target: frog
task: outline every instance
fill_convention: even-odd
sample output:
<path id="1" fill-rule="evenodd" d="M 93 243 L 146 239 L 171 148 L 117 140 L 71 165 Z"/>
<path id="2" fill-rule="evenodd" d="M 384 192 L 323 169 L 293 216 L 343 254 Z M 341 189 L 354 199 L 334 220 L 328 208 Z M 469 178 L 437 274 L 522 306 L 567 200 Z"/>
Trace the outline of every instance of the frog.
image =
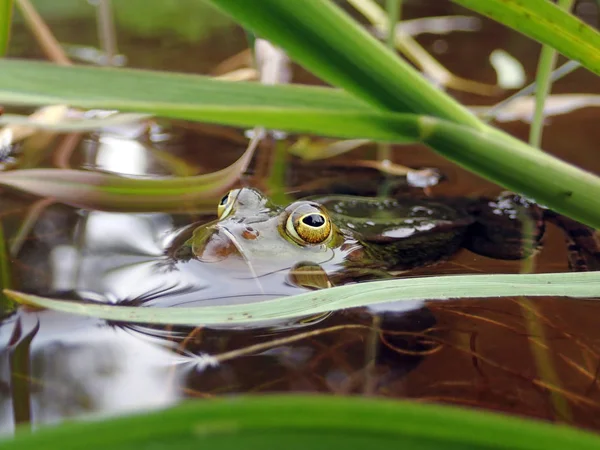
<path id="1" fill-rule="evenodd" d="M 304 198 L 283 206 L 277 205 L 257 189 L 245 187 L 232 190 L 222 197 L 217 208 L 217 220 L 206 224 L 191 226 L 176 239 L 168 252 L 172 261 L 181 262 L 193 260 L 222 267 L 232 275 L 244 272 L 257 279 L 275 273 L 285 273 L 289 284 L 311 289 L 319 289 L 363 280 L 393 277 L 417 267 L 431 265 L 449 258 L 463 247 L 485 256 L 502 259 L 522 259 L 540 249 L 546 219 L 552 215 L 532 201 L 511 193 L 504 193 L 493 199 L 456 199 L 452 201 L 433 198 L 383 198 L 340 195 L 328 195 Z M 523 223 L 530 224 L 528 233 L 523 231 Z"/>

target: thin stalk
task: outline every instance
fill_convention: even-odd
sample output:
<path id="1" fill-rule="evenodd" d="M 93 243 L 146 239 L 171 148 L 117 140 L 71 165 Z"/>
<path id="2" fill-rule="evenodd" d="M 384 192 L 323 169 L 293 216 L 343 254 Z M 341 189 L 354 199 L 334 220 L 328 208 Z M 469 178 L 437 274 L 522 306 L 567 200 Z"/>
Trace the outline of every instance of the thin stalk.
<path id="1" fill-rule="evenodd" d="M 106 65 L 110 66 L 114 65 L 115 58 L 117 51 L 116 33 L 111 2 L 111 0 L 99 0 L 97 7 L 97 22 L 99 42 L 106 57 Z"/>
<path id="2" fill-rule="evenodd" d="M 32 410 L 31 399 L 31 342 L 37 334 L 39 330 L 39 321 L 29 330 L 24 330 L 20 319 L 17 319 L 8 347 L 8 355 L 10 371 L 10 387 L 13 413 L 13 418 L 15 425 L 20 425 L 25 429 L 31 429 L 31 414 Z"/>
<path id="3" fill-rule="evenodd" d="M 10 256 L 9 256 L 5 240 L 3 224 L 0 221 L 0 284 L 3 289 L 11 288 Z M 9 298 L 4 294 L 0 294 L 0 317 L 4 317 L 15 309 L 15 302 Z"/>
<path id="4" fill-rule="evenodd" d="M 490 85 L 459 77 L 452 73 L 420 45 L 409 33 L 403 32 L 400 27 L 391 27 L 396 30 L 395 37 L 395 47 L 399 51 L 431 78 L 432 78 L 438 83 L 450 88 L 483 95 L 495 95 L 498 91 L 498 87 L 494 85 Z M 358 11 L 375 27 L 379 34 L 386 36 L 390 29 L 387 14 L 374 0 L 348 0 L 348 3 Z"/>
<path id="5" fill-rule="evenodd" d="M 401 0 L 387 0 L 386 7 L 387 5 L 388 24 L 386 44 L 390 51 L 395 52 L 395 46 L 396 36 L 395 31 L 399 21 L 400 15 Z M 391 158 L 391 146 L 386 143 L 380 143 L 377 147 L 377 161 L 389 161 Z"/>
<path id="6" fill-rule="evenodd" d="M 492 120 L 496 117 L 501 110 L 505 108 L 516 99 L 529 95 L 535 92 L 538 86 L 537 81 L 530 84 L 492 107 L 483 114 L 482 118 L 487 121 Z M 571 60 L 561 66 L 553 71 L 550 76 L 550 82 L 552 83 L 560 79 L 578 69 L 582 65 L 577 61 Z"/>
<path id="7" fill-rule="evenodd" d="M 396 29 L 400 20 L 401 14 L 401 0 L 387 0 L 388 25 L 387 36 L 387 44 L 389 49 L 394 49 L 396 44 Z"/>
<path id="8" fill-rule="evenodd" d="M 43 51 L 50 60 L 60 65 L 73 65 L 68 57 L 46 24 L 30 2 L 29 0 L 16 0 L 16 4 Z"/>
<path id="9" fill-rule="evenodd" d="M 10 38 L 10 33 L 12 20 L 13 0 L 0 0 L 0 57 L 4 57 L 6 55 Z"/>
<path id="10" fill-rule="evenodd" d="M 542 48 L 538 65 L 536 80 L 538 87 L 536 91 L 536 100 L 535 109 L 529 135 L 529 142 L 531 146 L 538 148 L 541 146 L 545 100 L 551 89 L 551 73 L 556 63 L 557 57 L 557 52 L 551 46 L 545 45 Z M 558 6 L 565 10 L 570 10 L 575 0 L 558 0 Z"/>

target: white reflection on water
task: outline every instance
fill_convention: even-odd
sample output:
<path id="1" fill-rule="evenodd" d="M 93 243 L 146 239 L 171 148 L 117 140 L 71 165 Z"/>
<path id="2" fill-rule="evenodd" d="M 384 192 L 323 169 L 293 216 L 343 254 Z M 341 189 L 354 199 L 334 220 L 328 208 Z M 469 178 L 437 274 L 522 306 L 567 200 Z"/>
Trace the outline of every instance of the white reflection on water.
<path id="1" fill-rule="evenodd" d="M 30 350 L 31 372 L 28 376 L 31 381 L 31 401 L 32 421 L 34 425 L 59 422 L 66 418 L 89 414 L 114 415 L 136 410 L 144 410 L 168 406 L 178 401 L 182 395 L 179 389 L 182 373 L 173 369 L 179 358 L 169 348 L 156 344 L 160 341 L 93 320 L 46 311 L 18 314 L 25 333 L 33 329 L 38 319 L 41 327 L 32 342 Z M 16 322 L 15 318 L 0 326 L 0 341 L 4 350 L 0 353 L 0 380 L 10 386 L 8 343 Z M 0 402 L 0 432 L 10 432 L 14 426 L 10 394 L 3 393 Z"/>

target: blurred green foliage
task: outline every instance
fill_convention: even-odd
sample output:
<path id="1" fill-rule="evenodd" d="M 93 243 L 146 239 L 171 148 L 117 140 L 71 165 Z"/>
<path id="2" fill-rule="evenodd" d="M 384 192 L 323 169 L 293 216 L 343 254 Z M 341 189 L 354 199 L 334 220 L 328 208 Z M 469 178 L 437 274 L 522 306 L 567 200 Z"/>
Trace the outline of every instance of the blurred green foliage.
<path id="1" fill-rule="evenodd" d="M 173 34 L 185 41 L 192 42 L 200 40 L 214 30 L 233 23 L 229 18 L 217 10 L 204 0 L 111 0 L 118 27 L 133 33 L 146 37 L 153 37 L 168 34 Z M 47 22 L 84 19 L 95 20 L 95 8 L 92 2 L 85 0 L 32 0 L 32 4 Z M 23 20 L 17 13 L 15 19 L 17 23 Z"/>

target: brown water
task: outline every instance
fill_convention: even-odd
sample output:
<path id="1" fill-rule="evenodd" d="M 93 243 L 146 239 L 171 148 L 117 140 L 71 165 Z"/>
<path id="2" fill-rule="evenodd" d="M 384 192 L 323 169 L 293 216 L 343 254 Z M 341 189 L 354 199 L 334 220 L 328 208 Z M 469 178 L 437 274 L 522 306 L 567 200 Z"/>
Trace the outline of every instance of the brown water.
<path id="1" fill-rule="evenodd" d="M 113 415 L 134 409 L 164 407 L 188 398 L 252 392 L 317 392 L 402 397 L 487 408 L 598 429 L 600 346 L 600 305 L 593 301 L 558 298 L 510 299 L 443 302 L 375 310 L 348 310 L 302 327 L 227 329 L 128 326 L 52 312 L 21 308 L 0 323 L 0 430 L 10 432 L 16 423 L 52 423 L 91 412 Z M 14 288 L 44 295 L 150 305 L 194 305 L 228 301 L 227 297 L 243 294 L 245 287 L 227 280 L 227 274 L 168 273 L 158 269 L 166 238 L 178 226 L 211 219 L 213 215 L 126 214 L 78 209 L 60 204 L 43 204 L 36 198 L 3 190 L 2 211 L 4 232 L 15 253 L 10 265 Z M 149 140 L 130 139 L 122 129 L 78 137 L 50 136 L 26 142 L 19 166 L 98 168 L 128 175 L 171 173 L 164 155 L 175 155 L 199 173 L 213 171 L 232 163 L 247 146 L 241 129 L 162 121 Z M 227 28 L 215 31 L 201 42 L 185 43 L 172 35 L 142 37 L 122 28 L 118 34 L 121 49 L 126 52 L 133 67 L 206 73 L 222 60 L 246 47 L 241 31 Z M 420 37 L 427 49 L 447 48 L 438 58 L 458 75 L 493 84 L 495 75 L 486 58 L 493 48 L 504 48 L 525 64 L 531 82 L 540 46 L 485 19 L 480 32 Z M 573 163 L 599 174 L 597 110 L 587 109 L 548 119 L 543 148 Z M 435 196 L 494 195 L 502 189 L 463 170 L 421 146 L 403 146 L 393 153 L 396 162 L 413 167 L 438 167 L 448 179 L 431 190 Z M 348 177 L 363 192 L 372 193 L 381 180 L 375 171 L 343 168 L 331 161 L 308 164 L 286 156 L 286 184 L 282 189 L 300 196 L 299 187 L 325 176 L 339 186 Z M 520 262 L 489 259 L 462 249 L 452 260 L 413 273 L 519 273 Z M 567 271 L 567 253 L 561 231 L 549 225 L 543 250 L 536 256 L 536 272 Z M 62 41 L 94 44 L 89 20 L 51 21 L 52 29 Z M 581 69 L 556 84 L 555 92 L 600 93 L 597 77 Z M 406 2 L 406 18 L 463 13 L 462 9 L 444 1 Z M 268 147 L 256 157 L 251 185 L 264 187 L 268 167 Z M 15 29 L 15 40 L 25 56 L 40 57 L 23 29 Z M 452 91 L 459 100 L 468 104 L 493 104 L 503 97 L 488 98 Z M 527 138 L 528 125 L 516 122 L 501 126 L 518 137 Z M 337 160 L 373 156 L 372 147 Z M 318 82 L 299 69 L 295 79 L 304 82 Z M 18 232 L 28 216 L 32 225 L 20 239 Z M 272 295 L 283 294 L 282 287 L 274 283 Z M 211 364 L 210 356 L 222 358 L 220 364 Z M 265 344 L 260 350 L 247 349 L 253 344 Z M 373 332 L 374 326 L 383 330 L 381 337 Z M 222 293 L 217 301 L 211 288 Z"/>

